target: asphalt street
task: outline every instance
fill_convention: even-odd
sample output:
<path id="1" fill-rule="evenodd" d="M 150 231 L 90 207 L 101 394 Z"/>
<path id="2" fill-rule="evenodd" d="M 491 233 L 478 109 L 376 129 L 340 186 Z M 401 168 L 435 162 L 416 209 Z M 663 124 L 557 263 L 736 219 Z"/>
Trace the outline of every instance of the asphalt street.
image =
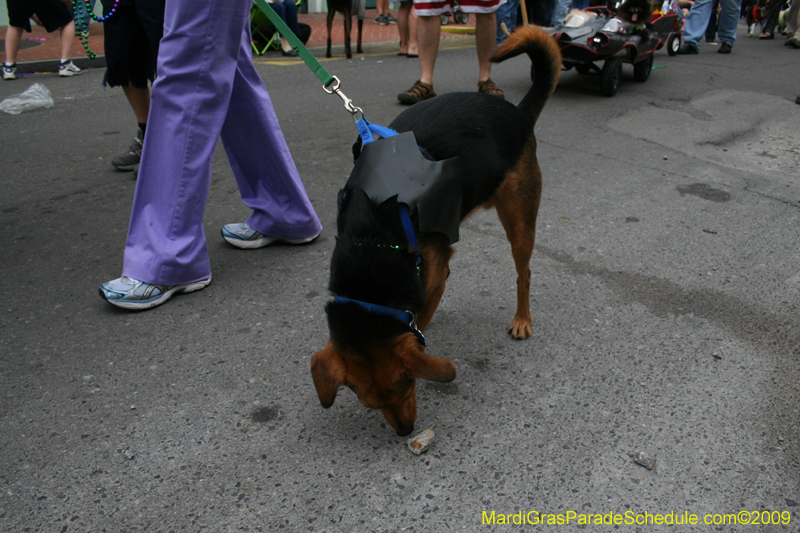
<path id="1" fill-rule="evenodd" d="M 746 37 L 743 26 L 731 56 L 703 43 L 700 55 L 671 57 L 659 50 L 650 80 L 637 84 L 627 64 L 618 95 L 600 96 L 597 76 L 565 71 L 536 128 L 544 185 L 532 271 L 533 338 L 516 342 L 506 336 L 515 302 L 515 274 L 507 240 L 493 212 L 480 213 L 464 224 L 444 299 L 426 334 L 429 352 L 455 360 L 459 376 L 450 384 L 418 382 L 418 429 L 436 433 L 431 449 L 417 457 L 383 420 L 344 388 L 328 411 L 320 406 L 310 377 L 310 358 L 329 338 L 324 312 L 338 191 L 350 174 L 356 130 L 339 97 L 328 95 L 302 62 L 257 62 L 272 97 L 283 131 L 325 229 L 316 244 L 245 251 L 231 248 L 218 235 L 221 226 L 247 217 L 224 152 L 218 149 L 205 219 L 214 279 L 209 287 L 146 312 L 124 312 L 99 299 L 98 284 L 119 277 L 135 179 L 110 167 L 110 159 L 130 143 L 136 124 L 121 91 L 102 87 L 103 68 L 66 80 L 53 74 L 0 83 L 0 100 L 41 82 L 52 91 L 55 107 L 0 117 L 0 530 L 14 532 L 311 531 L 315 532 L 578 531 L 800 531 L 800 104 L 800 51 Z M 387 125 L 402 109 L 395 96 L 418 79 L 418 62 L 398 56 L 395 44 L 366 46 L 367 55 L 347 61 L 342 54 L 323 65 L 342 80 L 342 89 L 374 124 Z M 471 37 L 440 51 L 435 83 L 437 93 L 476 89 L 477 67 Z M 517 103 L 531 85 L 527 56 L 494 67 L 492 79 Z M 698 516 L 697 524 L 653 526 L 644 514 L 679 517 Z M 543 513 L 559 514 L 569 525 L 531 525 Z M 579 524 L 579 514 L 622 520 L 615 525 Z M 738 512 L 750 525 L 705 525 Z M 640 452 L 656 461 L 647 467 L 633 461 Z"/>

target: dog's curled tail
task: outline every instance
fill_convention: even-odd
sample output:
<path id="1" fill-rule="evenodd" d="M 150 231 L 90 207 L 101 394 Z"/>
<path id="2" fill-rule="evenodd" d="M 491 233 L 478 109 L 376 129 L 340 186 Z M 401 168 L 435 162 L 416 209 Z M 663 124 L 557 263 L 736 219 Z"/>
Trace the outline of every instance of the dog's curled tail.
<path id="1" fill-rule="evenodd" d="M 542 28 L 534 26 L 520 26 L 507 38 L 495 52 L 490 61 L 497 63 L 524 53 L 528 54 L 532 62 L 531 69 L 531 78 L 534 84 L 517 107 L 530 114 L 535 122 L 557 85 L 561 70 L 562 58 L 558 44 L 554 37 Z"/>

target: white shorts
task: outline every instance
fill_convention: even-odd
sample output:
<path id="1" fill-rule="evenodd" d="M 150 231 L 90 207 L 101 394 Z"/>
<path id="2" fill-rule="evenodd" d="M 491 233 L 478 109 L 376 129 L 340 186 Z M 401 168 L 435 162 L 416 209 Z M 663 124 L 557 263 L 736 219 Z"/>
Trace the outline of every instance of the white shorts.
<path id="1" fill-rule="evenodd" d="M 415 10 L 419 16 L 429 16 L 450 15 L 454 12 L 455 0 L 413 0 Z M 459 0 L 458 3 L 460 11 L 464 13 L 490 13 L 495 12 L 500 5 L 506 2 L 506 0 Z"/>

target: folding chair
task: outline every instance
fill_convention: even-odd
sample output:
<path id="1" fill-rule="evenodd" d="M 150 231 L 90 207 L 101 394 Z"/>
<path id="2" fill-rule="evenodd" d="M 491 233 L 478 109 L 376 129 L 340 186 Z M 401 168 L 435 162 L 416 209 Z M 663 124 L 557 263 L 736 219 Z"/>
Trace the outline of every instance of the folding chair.
<path id="1" fill-rule="evenodd" d="M 251 38 L 251 44 L 253 51 L 256 55 L 262 55 L 269 50 L 281 50 L 280 36 L 269 19 L 254 2 L 250 12 Z M 295 0 L 295 4 L 299 7 L 302 3 L 302 0 Z M 267 44 L 260 46 L 256 41 Z M 270 28 L 274 31 L 269 35 Z"/>
<path id="2" fill-rule="evenodd" d="M 259 7 L 254 2 L 250 12 L 251 38 L 251 44 L 253 51 L 256 55 L 262 55 L 267 51 L 271 49 L 276 50 L 280 50 L 279 32 L 273 31 L 272 35 L 268 35 L 265 31 L 274 27 L 272 23 Z M 262 46 L 258 46 L 260 42 L 267 43 Z"/>

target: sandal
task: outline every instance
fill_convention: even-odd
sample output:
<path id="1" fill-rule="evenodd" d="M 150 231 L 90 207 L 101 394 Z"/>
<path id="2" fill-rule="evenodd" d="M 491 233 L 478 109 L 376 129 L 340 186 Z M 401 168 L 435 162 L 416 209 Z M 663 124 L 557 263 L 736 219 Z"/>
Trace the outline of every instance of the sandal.
<path id="1" fill-rule="evenodd" d="M 762 33 L 759 37 L 759 39 L 765 40 L 770 39 L 774 39 L 774 34 L 770 32 L 764 32 L 766 33 Z"/>
<path id="2" fill-rule="evenodd" d="M 501 99 L 504 99 L 504 94 L 502 90 L 489 78 L 482 82 L 478 82 L 478 92 L 498 97 Z"/>
<path id="3" fill-rule="evenodd" d="M 397 95 L 397 97 L 400 102 L 407 104 L 415 104 L 422 101 L 437 96 L 433 89 L 433 85 L 426 84 L 418 80 L 411 88 Z"/>

